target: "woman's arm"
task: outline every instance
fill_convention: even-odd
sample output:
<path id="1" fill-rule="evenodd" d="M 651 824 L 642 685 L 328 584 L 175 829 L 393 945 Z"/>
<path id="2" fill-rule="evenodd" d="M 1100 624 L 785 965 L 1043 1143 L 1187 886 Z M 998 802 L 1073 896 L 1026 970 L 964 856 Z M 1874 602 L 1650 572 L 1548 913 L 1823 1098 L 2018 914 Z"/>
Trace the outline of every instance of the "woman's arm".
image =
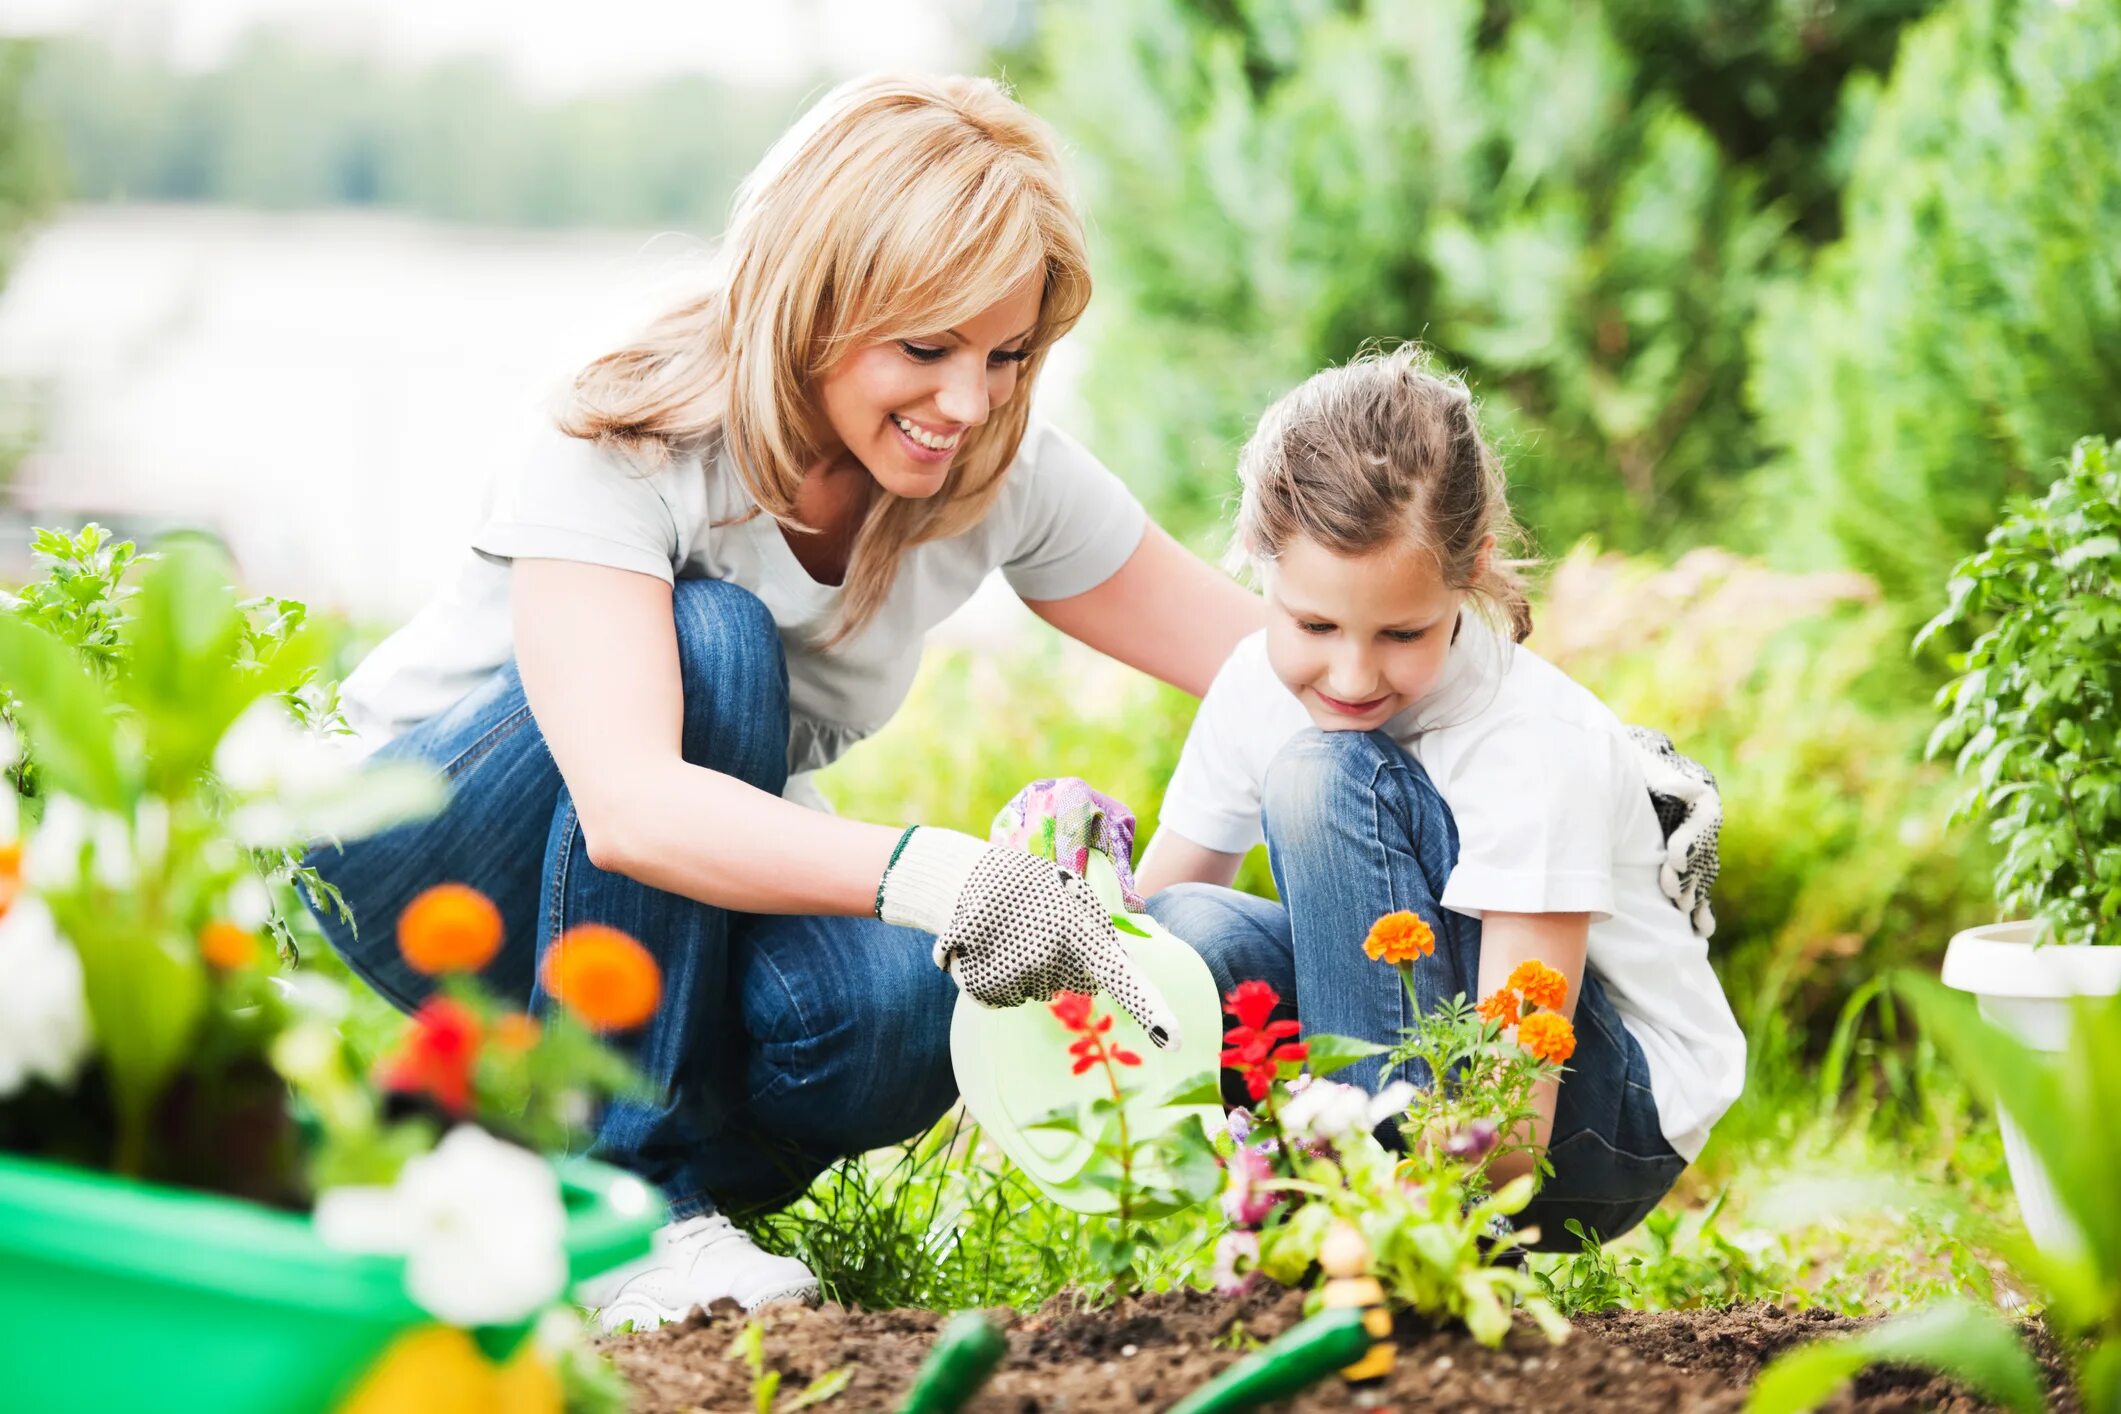
<path id="1" fill-rule="evenodd" d="M 1135 551 L 1117 572 L 1089 591 L 1064 599 L 1026 602 L 1042 619 L 1086 645 L 1200 698 L 1237 642 L 1265 623 L 1263 601 L 1191 553 L 1152 521 Z"/>
<path id="2" fill-rule="evenodd" d="M 670 585 L 650 575 L 567 561 L 521 558 L 510 572 L 518 666 L 533 714 L 572 795 L 592 863 L 655 887 L 739 912 L 867 915 L 900 832 L 799 807 L 729 776 L 686 763 L 680 752 L 684 704 Z"/>
<path id="3" fill-rule="evenodd" d="M 1569 986 L 1561 1012 L 1573 1020 L 1586 963 L 1589 919 L 1588 913 L 1552 913 L 1532 914 L 1489 911 L 1483 917 L 1478 987 L 1481 998 L 1502 987 L 1513 969 L 1524 960 L 1539 959 L 1563 974 Z M 1513 1136 L 1513 1142 L 1527 1142 L 1542 1152 L 1550 1141 L 1560 1081 L 1556 1079 L 1543 1082 L 1533 1092 L 1533 1132 L 1528 1136 Z M 1491 1175 L 1498 1184 L 1532 1171 L 1536 1154 L 1527 1150 L 1504 1155 L 1491 1166 Z"/>

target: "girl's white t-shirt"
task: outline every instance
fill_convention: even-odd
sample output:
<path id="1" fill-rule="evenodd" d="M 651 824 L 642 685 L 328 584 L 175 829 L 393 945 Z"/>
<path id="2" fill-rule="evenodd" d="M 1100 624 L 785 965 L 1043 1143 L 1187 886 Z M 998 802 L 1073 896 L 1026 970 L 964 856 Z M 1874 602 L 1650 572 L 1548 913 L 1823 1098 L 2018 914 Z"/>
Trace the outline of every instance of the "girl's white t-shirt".
<path id="1" fill-rule="evenodd" d="M 1504 640 L 1475 615 L 1465 613 L 1438 686 L 1420 703 L 1390 720 L 1384 729 L 1422 765 L 1456 819 L 1460 856 L 1439 900 L 1444 908 L 1477 919 L 1487 912 L 1589 912 L 1588 960 L 1647 1061 L 1661 1127 L 1673 1149 L 1691 1162 L 1742 1088 L 1747 1046 L 1700 939 L 1659 885 L 1663 839 L 1636 756 L 1616 715 L 1580 684 L 1534 653 Z M 1238 644 L 1201 704 L 1162 804 L 1160 826 L 1208 850 L 1241 854 L 1261 841 L 1261 791 L 1269 763 L 1292 736 L 1312 725 L 1308 712 L 1271 669 L 1263 631 Z"/>
<path id="2" fill-rule="evenodd" d="M 633 571 L 665 580 L 700 577 L 736 582 L 760 597 L 779 628 L 790 677 L 789 796 L 821 806 L 807 777 L 883 726 L 903 702 L 915 676 L 925 633 L 965 602 L 996 567 L 1024 599 L 1060 599 L 1084 592 L 1107 580 L 1137 548 L 1147 523 L 1144 509 L 1122 482 L 1076 442 L 1034 415 L 989 514 L 967 532 L 909 550 L 882 607 L 861 632 L 826 650 L 814 646 L 833 624 L 844 589 L 812 580 L 769 515 L 760 514 L 719 443 L 646 474 L 595 445 L 546 427 L 505 467 L 490 492 L 488 513 L 454 581 L 365 659 L 343 684 L 344 711 L 365 753 L 446 709 L 513 657 L 508 565 L 519 557 L 569 560 Z"/>

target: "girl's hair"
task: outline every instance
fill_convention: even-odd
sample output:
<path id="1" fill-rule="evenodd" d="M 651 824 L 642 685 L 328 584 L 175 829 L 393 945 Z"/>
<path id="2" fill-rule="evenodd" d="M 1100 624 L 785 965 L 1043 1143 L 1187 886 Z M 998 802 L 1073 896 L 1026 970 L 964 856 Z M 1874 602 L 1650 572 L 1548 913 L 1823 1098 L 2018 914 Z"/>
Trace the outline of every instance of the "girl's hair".
<path id="1" fill-rule="evenodd" d="M 1409 543 L 1432 556 L 1447 586 L 1474 592 L 1519 643 L 1532 631 L 1530 604 L 1517 570 L 1527 562 L 1501 558 L 1499 547 L 1521 543 L 1523 537 L 1509 509 L 1501 466 L 1479 431 L 1473 399 L 1462 379 L 1436 371 L 1425 351 L 1410 343 L 1387 352 L 1367 351 L 1348 365 L 1317 373 L 1266 410 L 1240 458 L 1241 500 L 1232 555 L 1241 561 L 1272 561 L 1298 536 L 1340 555 L 1358 555 L 1392 543 Z M 1482 568 L 1479 547 L 1492 534 L 1498 547 Z"/>
<path id="2" fill-rule="evenodd" d="M 847 82 L 828 93 L 784 134 L 739 189 L 711 290 L 661 316 L 635 342 L 592 363 L 579 374 L 558 422 L 563 431 L 621 452 L 648 469 L 700 449 L 718 434 L 756 506 L 790 528 L 808 530 L 795 513 L 797 491 L 828 437 L 816 395 L 819 378 L 844 356 L 875 342 L 932 335 L 990 308 L 1034 276 L 1043 280 L 1043 299 L 1014 397 L 965 437 L 942 491 L 926 501 L 876 492 L 857 533 L 834 643 L 859 630 L 878 611 L 909 548 L 964 532 L 988 513 L 1024 435 L 1030 393 L 1049 349 L 1080 317 L 1092 292 L 1080 220 L 1065 190 L 1055 144 L 1047 128 L 990 79 L 875 77 Z"/>

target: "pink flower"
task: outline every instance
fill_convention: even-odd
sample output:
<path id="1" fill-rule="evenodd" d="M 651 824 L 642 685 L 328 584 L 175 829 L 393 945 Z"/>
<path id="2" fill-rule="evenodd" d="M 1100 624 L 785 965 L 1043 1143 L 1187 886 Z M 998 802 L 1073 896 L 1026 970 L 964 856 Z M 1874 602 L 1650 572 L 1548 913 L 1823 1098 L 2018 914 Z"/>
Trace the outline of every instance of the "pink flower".
<path id="1" fill-rule="evenodd" d="M 1240 1228 L 1255 1228 L 1262 1222 L 1280 1200 L 1280 1195 L 1272 1190 L 1273 1166 L 1268 1157 L 1256 1148 L 1239 1148 L 1228 1161 L 1226 1187 L 1222 1195 L 1222 1208 L 1230 1222 Z"/>
<path id="2" fill-rule="evenodd" d="M 1256 1273 L 1252 1270 L 1239 1271 L 1240 1262 L 1255 1268 L 1259 1257 L 1259 1239 L 1257 1233 L 1246 1231 L 1227 1231 L 1219 1238 L 1216 1247 L 1212 1273 L 1218 1293 L 1226 1297 L 1241 1295 L 1251 1284 Z"/>

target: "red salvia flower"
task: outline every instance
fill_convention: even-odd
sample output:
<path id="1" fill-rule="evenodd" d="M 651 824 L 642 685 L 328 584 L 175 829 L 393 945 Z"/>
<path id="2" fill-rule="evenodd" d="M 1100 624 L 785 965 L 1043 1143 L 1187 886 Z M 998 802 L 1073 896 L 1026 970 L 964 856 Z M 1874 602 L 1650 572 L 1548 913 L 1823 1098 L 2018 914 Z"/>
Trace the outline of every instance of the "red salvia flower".
<path id="1" fill-rule="evenodd" d="M 1239 1022 L 1225 1033 L 1221 1064 L 1244 1074 L 1248 1092 L 1255 1101 L 1265 1099 L 1282 1062 L 1301 1062 L 1309 1056 L 1307 1043 L 1286 1041 L 1301 1030 L 1294 1020 L 1271 1021 L 1271 1014 L 1280 1001 L 1279 993 L 1265 981 L 1250 980 L 1239 983 L 1226 997 L 1224 1010 Z"/>
<path id="2" fill-rule="evenodd" d="M 411 1028 L 398 1051 L 384 1065 L 380 1079 L 385 1088 L 396 1091 L 427 1094 L 452 1115 L 462 1115 L 470 1106 L 471 1072 L 481 1040 L 480 1020 L 468 1007 L 446 996 L 429 999 L 413 1016 Z"/>
<path id="3" fill-rule="evenodd" d="M 1082 993 L 1062 992 L 1050 1004 L 1051 1013 L 1070 1031 L 1079 1037 L 1069 1046 L 1069 1054 L 1075 1058 L 1071 1073 L 1080 1075 L 1099 1065 L 1109 1062 L 1124 1066 L 1140 1066 L 1143 1062 L 1139 1054 L 1107 1041 L 1104 1036 L 1113 1028 L 1113 1019 L 1110 1015 L 1097 1016 L 1093 1013 L 1091 996 Z"/>

